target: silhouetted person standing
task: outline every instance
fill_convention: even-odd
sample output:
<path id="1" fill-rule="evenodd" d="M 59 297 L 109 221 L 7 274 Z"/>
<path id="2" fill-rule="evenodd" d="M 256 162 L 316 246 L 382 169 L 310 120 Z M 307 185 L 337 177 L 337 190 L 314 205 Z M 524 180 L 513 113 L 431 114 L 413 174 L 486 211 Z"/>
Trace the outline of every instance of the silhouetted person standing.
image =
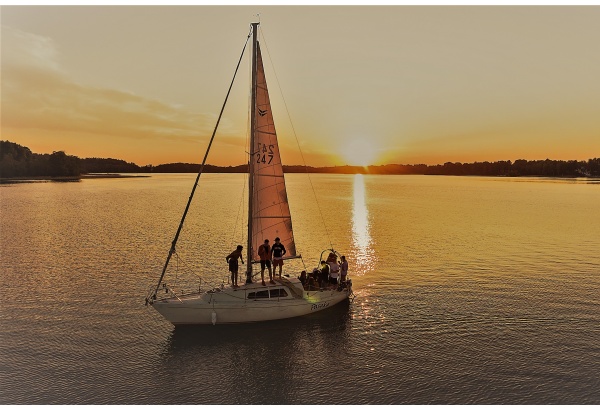
<path id="1" fill-rule="evenodd" d="M 345 256 L 341 256 L 340 272 L 341 274 L 341 282 L 345 282 L 348 272 L 348 263 Z"/>
<path id="2" fill-rule="evenodd" d="M 241 260 L 242 264 L 244 263 L 242 255 L 243 246 L 238 245 L 235 251 L 226 257 L 226 261 L 227 261 L 229 265 L 229 269 L 231 273 L 231 281 L 233 287 L 238 287 L 238 258 Z"/>
<path id="3" fill-rule="evenodd" d="M 275 238 L 275 243 L 272 247 L 271 252 L 273 263 L 273 273 L 275 273 L 276 267 L 279 266 L 279 278 L 281 278 L 282 272 L 283 261 L 283 257 L 287 252 L 284 245 L 280 241 L 280 237 Z"/>
<path id="4" fill-rule="evenodd" d="M 258 251 L 259 257 L 260 255 L 261 271 L 262 285 L 265 286 L 264 274 L 265 268 L 268 268 L 270 283 L 272 284 L 276 283 L 273 280 L 271 264 L 271 248 L 269 244 L 269 240 L 265 239 L 264 243 L 259 247 Z"/>

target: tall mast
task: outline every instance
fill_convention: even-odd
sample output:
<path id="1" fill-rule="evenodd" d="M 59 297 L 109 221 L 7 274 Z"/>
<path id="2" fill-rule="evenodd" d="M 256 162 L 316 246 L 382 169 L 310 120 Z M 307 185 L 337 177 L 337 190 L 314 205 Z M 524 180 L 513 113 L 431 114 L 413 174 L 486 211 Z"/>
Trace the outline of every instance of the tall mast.
<path id="1" fill-rule="evenodd" d="M 248 214 L 247 256 L 247 278 L 246 283 L 252 283 L 252 242 L 253 208 L 254 184 L 254 167 L 253 154 L 255 146 L 256 118 L 255 119 L 256 105 L 257 66 L 257 48 L 258 38 L 257 34 L 259 23 L 251 23 L 253 39 L 252 42 L 252 69 L 251 102 L 251 124 L 249 150 L 249 167 L 248 171 L 249 185 Z"/>

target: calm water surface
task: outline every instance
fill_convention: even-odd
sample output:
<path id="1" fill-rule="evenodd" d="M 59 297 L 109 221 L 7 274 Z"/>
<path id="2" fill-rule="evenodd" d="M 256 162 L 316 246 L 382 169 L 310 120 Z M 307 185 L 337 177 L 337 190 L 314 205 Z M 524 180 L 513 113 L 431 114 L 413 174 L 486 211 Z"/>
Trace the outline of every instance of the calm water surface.
<path id="1" fill-rule="evenodd" d="M 143 303 L 148 288 L 156 283 L 193 182 L 194 175 L 158 175 L 150 178 L 86 180 L 76 183 L 34 183 L 0 187 L 0 283 L 2 291 L 0 342 L 0 404 L 600 404 L 600 184 L 577 180 L 407 176 L 291 175 L 286 178 L 297 246 L 308 268 L 315 266 L 320 251 L 331 244 L 348 257 L 357 296 L 352 303 L 302 318 L 251 325 L 175 328 Z M 169 273 L 169 282 L 181 287 L 198 286 L 194 273 L 198 268 L 212 273 L 202 287 L 227 281 L 224 258 L 237 243 L 244 243 L 245 204 L 241 201 L 245 175 L 204 175 Z M 315 202 L 311 182 L 322 212 Z"/>

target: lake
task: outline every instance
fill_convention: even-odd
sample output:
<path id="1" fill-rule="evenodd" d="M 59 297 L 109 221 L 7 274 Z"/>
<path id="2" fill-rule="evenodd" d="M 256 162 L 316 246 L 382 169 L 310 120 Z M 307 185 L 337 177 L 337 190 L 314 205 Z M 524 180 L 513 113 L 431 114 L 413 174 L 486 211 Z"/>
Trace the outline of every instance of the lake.
<path id="1" fill-rule="evenodd" d="M 1 255 L 0 404 L 600 404 L 600 183 L 587 179 L 499 178 L 435 176 L 308 175 L 293 174 L 286 177 L 297 248 L 304 260 L 284 265 L 284 273 L 297 276 L 299 269 L 315 267 L 321 250 L 332 246 L 348 258 L 356 296 L 353 302 L 300 318 L 255 324 L 175 328 L 144 302 L 148 289 L 156 285 L 195 177 L 189 173 L 129 179 L 92 179 L 66 183 L 35 183 L 0 186 L 0 247 Z M 228 283 L 225 257 L 238 243 L 245 244 L 245 174 L 208 174 L 203 175 L 168 274 L 168 283 L 198 288 L 196 272 L 209 272 L 202 288 Z"/>

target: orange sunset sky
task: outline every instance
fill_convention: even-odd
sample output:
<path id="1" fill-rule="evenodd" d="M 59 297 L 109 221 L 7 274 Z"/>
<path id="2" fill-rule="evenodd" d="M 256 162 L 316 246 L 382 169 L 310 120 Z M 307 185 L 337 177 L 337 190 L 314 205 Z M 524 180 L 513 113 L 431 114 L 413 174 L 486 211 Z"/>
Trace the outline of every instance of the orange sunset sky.
<path id="1" fill-rule="evenodd" d="M 287 164 L 302 164 L 293 129 L 296 133 L 308 166 L 462 162 L 528 159 L 585 159 L 600 156 L 600 6 L 408 6 L 1 6 L 1 139 L 22 144 L 41 154 L 61 150 L 80 157 L 111 157 L 142 164 L 201 161 L 251 23 L 260 12 L 264 58 L 283 161 Z M 246 149 L 249 63 L 245 57 L 208 162 L 217 165 L 238 165 L 246 162 Z"/>

